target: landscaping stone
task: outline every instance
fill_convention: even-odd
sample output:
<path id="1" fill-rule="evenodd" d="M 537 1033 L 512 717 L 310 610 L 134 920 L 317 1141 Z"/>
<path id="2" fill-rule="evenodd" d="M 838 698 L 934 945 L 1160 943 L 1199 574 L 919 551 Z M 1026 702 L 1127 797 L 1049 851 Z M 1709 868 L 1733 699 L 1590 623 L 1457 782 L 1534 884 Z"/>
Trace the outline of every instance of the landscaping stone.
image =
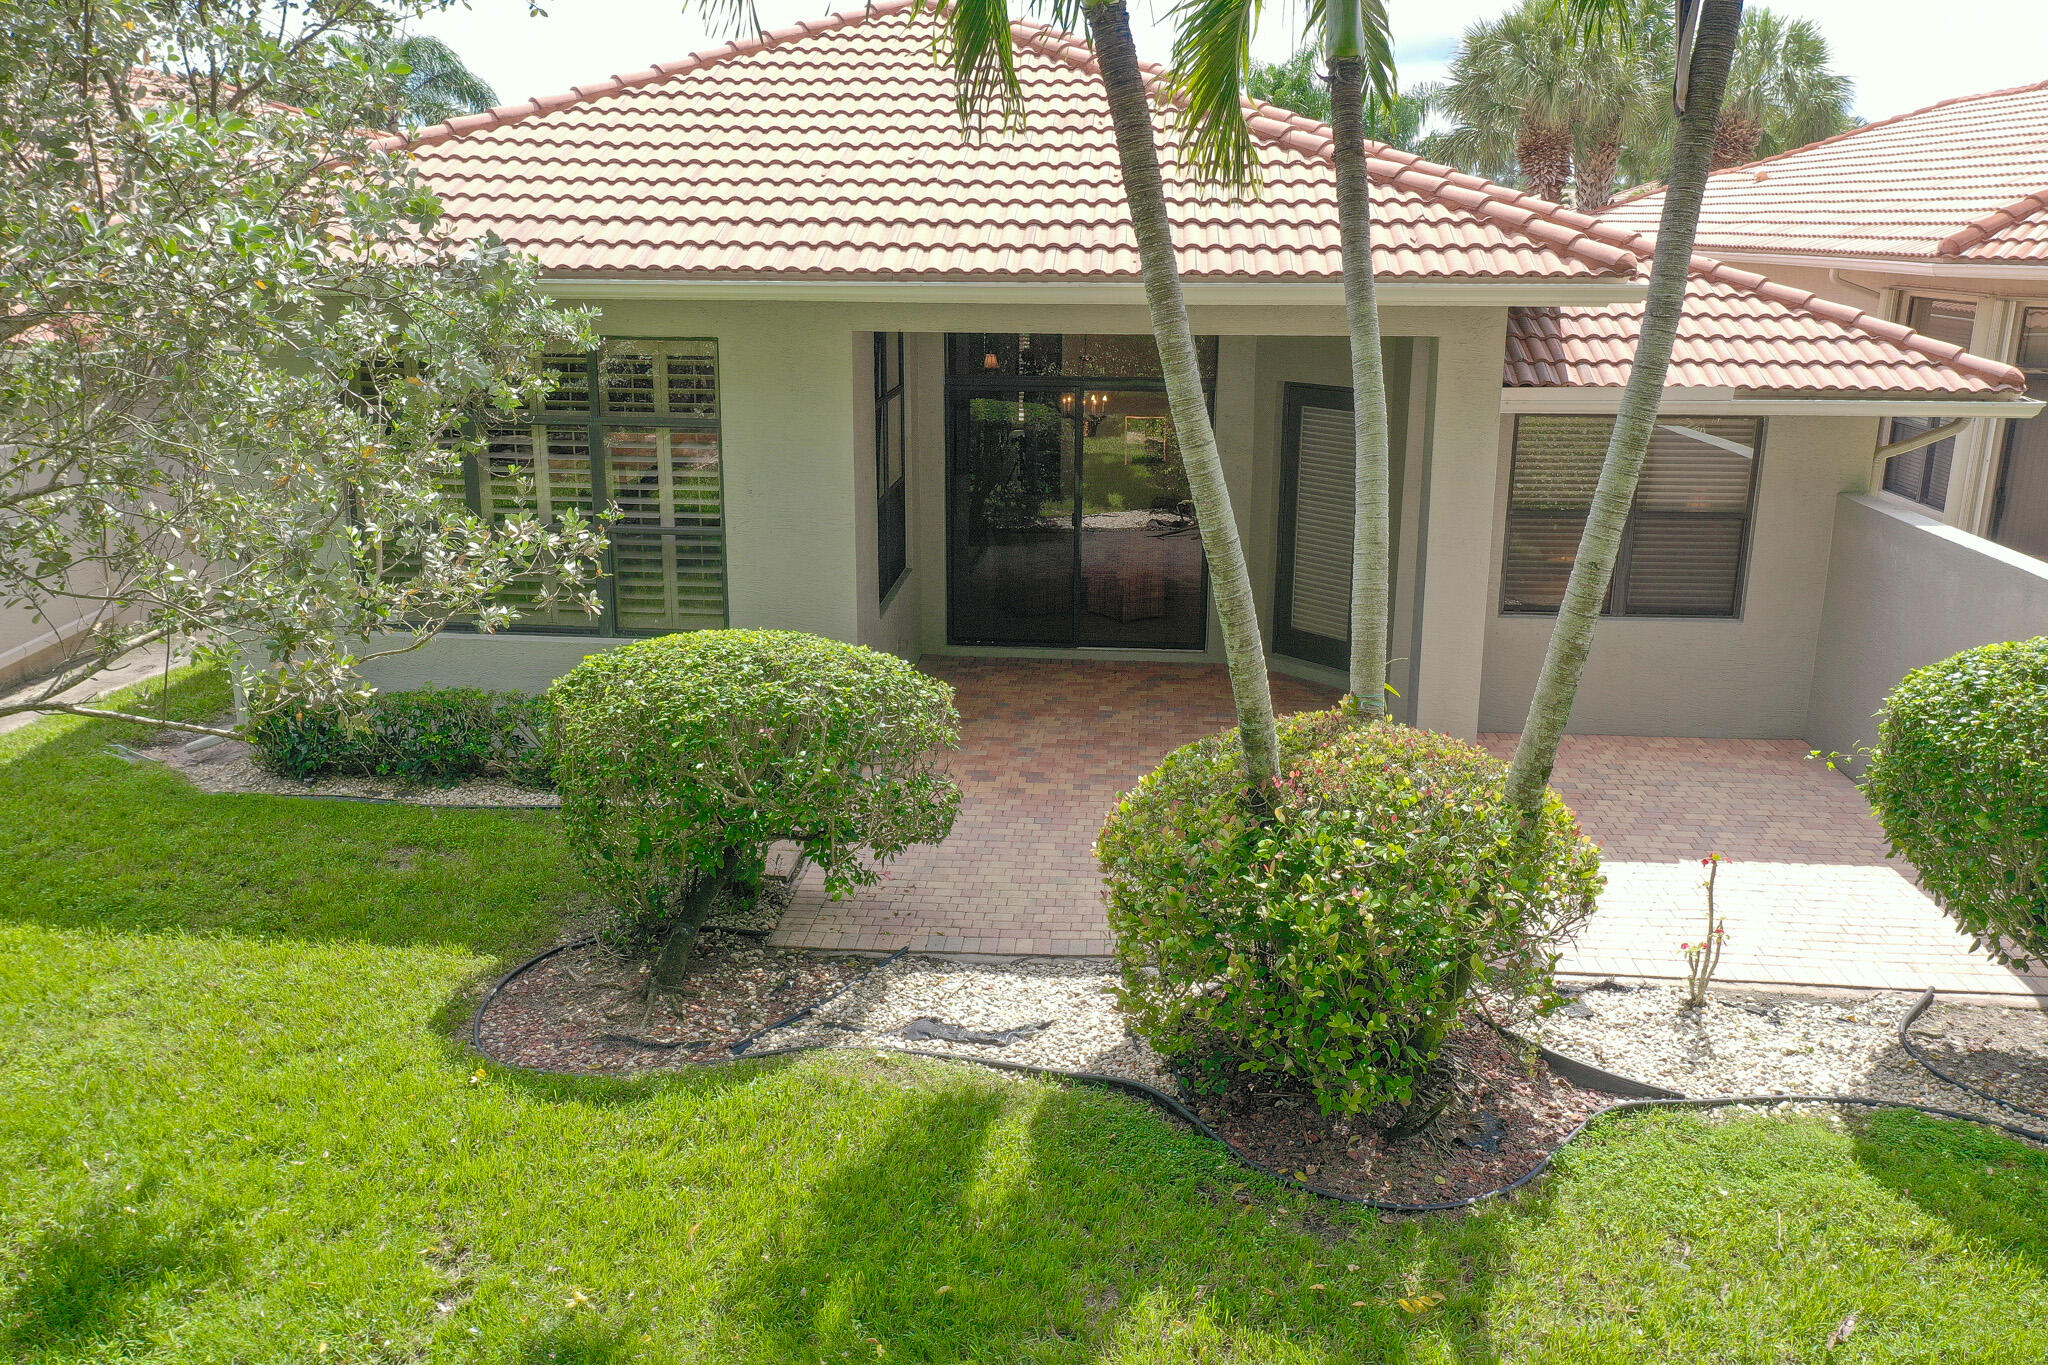
<path id="1" fill-rule="evenodd" d="M 2026 1120 L 1938 1079 L 1899 1046 L 1898 1027 L 1919 997 L 1905 991 L 1826 997 L 1716 992 L 1703 1010 L 1684 1009 L 1682 988 L 1653 986 L 1626 993 L 1588 990 L 1577 996 L 1585 1014 L 1559 1012 L 1521 1026 L 1521 1031 L 1562 1054 L 1637 1080 L 1668 1087 L 1693 1098 L 1720 1095 L 1839 1094 L 1931 1106 L 2028 1126 Z M 2029 1107 L 2048 1112 L 2048 1016 L 2038 1011 L 1940 1004 L 1922 1020 L 1915 1036 L 1941 1066 Z"/>

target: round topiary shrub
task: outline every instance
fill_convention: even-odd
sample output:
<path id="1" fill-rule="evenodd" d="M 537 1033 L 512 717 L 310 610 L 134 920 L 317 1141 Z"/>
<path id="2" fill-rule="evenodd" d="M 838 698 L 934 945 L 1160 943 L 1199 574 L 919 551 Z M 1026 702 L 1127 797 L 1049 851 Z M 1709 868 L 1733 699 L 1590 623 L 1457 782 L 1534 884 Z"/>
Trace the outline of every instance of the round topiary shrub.
<path id="1" fill-rule="evenodd" d="M 1916 866 L 1924 884 L 1961 928 L 1974 936 L 2000 961 L 2019 968 L 2048 961 L 2048 637 L 1974 648 L 1911 672 L 1889 696 L 1882 711 L 1878 747 L 1872 752 L 1863 787 L 1893 848 Z"/>
<path id="2" fill-rule="evenodd" d="M 1470 743 L 1388 722 L 1314 712 L 1281 721 L 1283 776 L 1262 819 L 1242 796 L 1242 751 L 1235 731 L 1177 749 L 1115 809 L 1098 840 L 1126 1010 L 1136 1031 L 1161 1051 L 1194 1087 L 1221 1091 L 1235 1072 L 1263 1073 L 1309 1089 L 1325 1112 L 1358 1113 L 1388 1101 L 1407 1105 L 1476 988 L 1521 994 L 1546 992 L 1555 958 L 1550 944 L 1587 918 L 1601 885 L 1597 853 L 1554 793 L 1527 829 L 1503 797 L 1507 766 Z"/>
<path id="3" fill-rule="evenodd" d="M 669 635 L 593 655 L 552 685 L 554 765 L 565 833 L 578 859 L 617 918 L 614 937 L 636 947 L 669 940 L 656 976 L 665 985 L 680 977 L 696 927 L 721 896 L 758 881 L 770 843 L 790 840 L 821 872 L 833 896 L 878 879 L 866 859 L 887 860 L 915 844 L 937 842 L 949 832 L 960 800 L 956 786 L 937 766 L 938 752 L 958 742 L 952 689 L 893 656 L 810 635 L 778 631 L 722 630 Z"/>

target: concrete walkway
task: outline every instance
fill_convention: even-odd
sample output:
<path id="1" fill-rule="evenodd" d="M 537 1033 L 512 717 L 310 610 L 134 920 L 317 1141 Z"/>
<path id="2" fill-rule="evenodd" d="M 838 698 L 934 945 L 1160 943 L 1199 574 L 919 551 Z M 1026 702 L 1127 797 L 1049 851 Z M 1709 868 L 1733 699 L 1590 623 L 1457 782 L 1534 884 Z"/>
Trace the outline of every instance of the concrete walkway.
<path id="1" fill-rule="evenodd" d="M 1805 755 L 1797 742 L 1573 737 L 1564 746 L 1555 780 L 1606 855 L 1609 887 L 1594 919 L 1561 964 L 1569 972 L 1645 977 L 1683 976 L 1682 942 L 1696 936 L 1702 923 L 1701 855 L 1719 851 L 1727 860 L 1719 883 L 1730 934 L 1721 972 L 1723 981 L 1844 988 L 1936 988 L 2007 997 L 2048 998 L 2048 978 L 2011 973 L 1972 948 L 1914 883 L 1910 868 L 1886 858 L 1882 836 L 1853 784 Z M 954 834 L 937 848 L 917 850 L 891 866 L 882 885 L 842 902 L 827 901 L 813 878 L 800 889 L 774 940 L 792 946 L 988 953 L 1102 954 L 1110 950 L 1091 845 L 1106 811 L 1169 749 L 1234 722 L 1225 675 L 1217 666 L 926 659 L 919 666 L 956 684 L 964 742 L 951 764 L 966 796 Z M 1284 711 L 1329 705 L 1332 692 L 1276 675 L 1276 701 Z M 1497 753 L 1511 750 L 1513 736 L 1486 736 Z"/>

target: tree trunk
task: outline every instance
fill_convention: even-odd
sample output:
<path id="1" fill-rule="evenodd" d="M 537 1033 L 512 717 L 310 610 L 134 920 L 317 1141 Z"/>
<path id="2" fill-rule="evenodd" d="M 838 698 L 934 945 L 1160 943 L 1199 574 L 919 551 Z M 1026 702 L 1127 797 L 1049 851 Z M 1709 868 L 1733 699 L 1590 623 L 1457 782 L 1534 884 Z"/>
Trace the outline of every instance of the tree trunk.
<path id="1" fill-rule="evenodd" d="M 716 905 L 720 894 L 732 885 L 742 866 L 740 850 L 729 847 L 724 854 L 720 869 L 714 873 L 702 873 L 693 881 L 674 926 L 668 936 L 651 972 L 650 991 L 675 991 L 681 988 L 686 978 L 691 957 L 702 923 Z"/>
<path id="2" fill-rule="evenodd" d="M 1349 708 L 1368 717 L 1385 714 L 1390 587 L 1388 421 L 1382 346 L 1371 244 L 1370 180 L 1364 143 L 1363 60 L 1355 41 L 1344 41 L 1359 18 L 1356 0 L 1333 0 L 1327 11 L 1331 32 L 1331 75 L 1333 146 L 1345 305 L 1349 334 L 1353 398 L 1355 507 L 1349 650 Z"/>
<path id="3" fill-rule="evenodd" d="M 1604 133 L 1592 142 L 1586 157 L 1575 167 L 1575 206 L 1582 212 L 1595 213 L 1612 202 L 1614 185 L 1618 175 L 1619 162 L 1624 148 L 1619 136 Z"/>
<path id="4" fill-rule="evenodd" d="M 1631 368 L 1582 537 L 1508 779 L 1508 798 L 1525 813 L 1539 812 L 1585 664 L 1654 427 L 1690 273 L 1690 263 L 1717 125 L 1742 13 L 1741 0 L 1702 0 L 1687 107 L 1678 122 L 1642 325 Z"/>
<path id="5" fill-rule="evenodd" d="M 1173 420 L 1180 443 L 1218 612 L 1251 790 L 1262 800 L 1278 774 L 1278 745 L 1270 685 L 1248 567 L 1241 544 L 1202 385 L 1194 338 L 1187 316 L 1158 161 L 1150 104 L 1123 0 L 1087 5 L 1088 23 L 1115 130 L 1125 195 L 1139 249 L 1144 286 Z"/>
<path id="6" fill-rule="evenodd" d="M 1518 165 L 1527 190 L 1536 197 L 1559 203 L 1571 179 L 1572 169 L 1573 139 L 1571 130 L 1565 126 L 1525 121 L 1518 131 L 1516 152 Z"/>
<path id="7" fill-rule="evenodd" d="M 1713 143 L 1711 166 L 1715 171 L 1745 164 L 1754 159 L 1764 132 L 1762 124 L 1753 117 L 1737 113 L 1723 114 L 1718 122 Z"/>

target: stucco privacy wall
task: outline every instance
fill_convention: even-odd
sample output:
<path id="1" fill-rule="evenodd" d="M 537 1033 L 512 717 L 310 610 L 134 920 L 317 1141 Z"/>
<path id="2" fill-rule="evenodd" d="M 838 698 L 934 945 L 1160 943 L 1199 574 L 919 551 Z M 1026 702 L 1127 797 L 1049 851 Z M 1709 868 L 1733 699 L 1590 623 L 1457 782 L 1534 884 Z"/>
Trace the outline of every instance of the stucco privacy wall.
<path id="1" fill-rule="evenodd" d="M 1876 436 L 1875 417 L 1767 418 L 1741 610 L 1734 619 L 1606 617 L 1599 624 L 1569 727 L 1576 733 L 1757 738 L 1804 738 L 1830 564 L 1830 532 L 1837 495 L 1865 488 Z M 1486 731 L 1520 731 L 1555 618 L 1503 614 L 1498 608 L 1513 422 L 1499 423 L 1497 451 L 1499 475 L 1494 514 L 1486 527 L 1493 548 L 1479 725 Z M 1430 548 L 1432 563 L 1447 552 L 1440 542 Z"/>
<path id="2" fill-rule="evenodd" d="M 1807 738 L 1822 752 L 1848 753 L 1875 740 L 1874 715 L 1886 694 L 1910 670 L 1980 644 L 2048 635 L 2048 563 L 1966 533 L 1882 494 L 1845 495 L 1836 501 L 1831 562 L 1810 699 Z"/>

